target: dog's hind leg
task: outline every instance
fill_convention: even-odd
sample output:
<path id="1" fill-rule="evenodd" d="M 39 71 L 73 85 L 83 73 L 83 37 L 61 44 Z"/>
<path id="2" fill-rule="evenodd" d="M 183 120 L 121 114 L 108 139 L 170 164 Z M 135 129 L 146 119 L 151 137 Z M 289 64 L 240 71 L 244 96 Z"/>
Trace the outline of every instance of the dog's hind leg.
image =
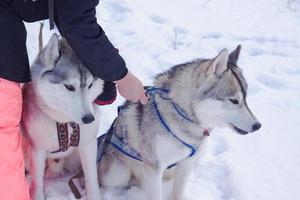
<path id="1" fill-rule="evenodd" d="M 99 186 L 98 182 L 96 165 L 97 149 L 96 139 L 95 138 L 92 142 L 79 148 L 79 153 L 83 170 L 84 172 L 85 181 L 85 185 L 87 196 L 87 200 L 101 200 Z"/>
<path id="2" fill-rule="evenodd" d="M 98 176 L 99 182 L 102 186 L 106 187 L 125 188 L 129 186 L 131 180 L 132 174 L 129 168 L 114 155 L 112 154 L 106 153 L 103 157 L 101 161 L 98 165 Z"/>
<path id="3" fill-rule="evenodd" d="M 141 181 L 142 187 L 145 190 L 146 194 L 147 200 L 163 200 L 162 188 L 162 184 L 163 172 L 162 170 L 158 168 L 154 168 L 153 166 L 145 165 L 143 176 Z"/>
<path id="4" fill-rule="evenodd" d="M 175 173 L 172 191 L 172 200 L 183 200 L 184 196 L 184 190 L 187 183 L 187 181 L 192 171 L 196 158 L 195 158 L 196 156 L 187 159 L 176 164 Z"/>
<path id="5" fill-rule="evenodd" d="M 46 155 L 46 151 L 42 150 L 35 149 L 32 147 L 31 146 L 30 157 L 30 170 L 32 178 L 30 190 L 31 195 L 33 200 L 43 200 L 45 199 L 44 194 L 44 185 L 43 180 L 45 168 Z"/>

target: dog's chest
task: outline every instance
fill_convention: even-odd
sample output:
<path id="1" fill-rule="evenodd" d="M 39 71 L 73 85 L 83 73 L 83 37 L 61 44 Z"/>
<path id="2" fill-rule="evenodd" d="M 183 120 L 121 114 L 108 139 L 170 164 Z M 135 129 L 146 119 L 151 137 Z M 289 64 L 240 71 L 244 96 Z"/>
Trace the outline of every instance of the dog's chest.
<path id="1" fill-rule="evenodd" d="M 184 159 L 188 158 L 191 153 L 191 149 L 186 147 L 182 143 L 178 142 L 175 138 L 167 134 L 163 135 L 157 135 L 157 137 L 154 141 L 154 145 L 155 153 L 159 162 L 164 163 L 168 166 L 177 162 Z"/>
<path id="2" fill-rule="evenodd" d="M 83 145 L 88 143 L 96 137 L 98 128 L 98 124 L 94 123 L 87 125 L 83 125 L 77 126 L 71 123 L 62 124 L 58 125 L 57 122 L 44 118 L 41 115 L 40 118 L 36 119 L 30 123 L 29 122 L 28 132 L 31 140 L 37 148 L 47 150 L 49 157 L 61 157 L 69 154 L 73 151 L 75 147 Z"/>
<path id="3" fill-rule="evenodd" d="M 74 147 L 78 147 L 80 142 L 80 127 L 78 124 L 74 123 L 58 123 L 57 121 L 56 125 L 57 129 L 57 138 L 59 146 L 59 147 L 56 151 L 52 151 L 51 153 L 55 153 L 66 152 L 69 148 Z"/>

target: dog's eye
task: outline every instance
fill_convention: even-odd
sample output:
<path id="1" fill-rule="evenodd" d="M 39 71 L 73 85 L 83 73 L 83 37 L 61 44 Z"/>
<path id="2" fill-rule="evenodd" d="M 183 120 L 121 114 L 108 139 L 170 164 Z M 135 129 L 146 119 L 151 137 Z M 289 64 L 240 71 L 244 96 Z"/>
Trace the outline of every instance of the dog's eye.
<path id="1" fill-rule="evenodd" d="M 74 90 L 75 92 L 75 87 L 74 86 L 65 84 L 66 85 L 64 85 L 66 89 L 73 92 Z"/>
<path id="2" fill-rule="evenodd" d="M 231 103 L 235 104 L 239 104 L 239 101 L 236 99 L 228 99 L 232 102 Z"/>
<path id="3" fill-rule="evenodd" d="M 93 84 L 93 81 L 88 87 L 89 90 L 92 86 Z"/>

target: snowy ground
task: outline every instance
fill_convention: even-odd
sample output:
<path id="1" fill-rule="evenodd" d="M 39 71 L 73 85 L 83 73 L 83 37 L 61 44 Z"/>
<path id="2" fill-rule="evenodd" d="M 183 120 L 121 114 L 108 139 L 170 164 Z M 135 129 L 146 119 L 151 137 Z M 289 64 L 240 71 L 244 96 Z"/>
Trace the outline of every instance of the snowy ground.
<path id="1" fill-rule="evenodd" d="M 239 1 L 231 0 L 163 0 L 103 0 L 98 7 L 98 20 L 112 41 L 124 57 L 130 70 L 140 77 L 145 85 L 149 85 L 154 75 L 174 65 L 200 57 L 210 58 L 214 56 L 223 48 L 234 49 L 238 43 L 243 46 L 239 63 L 249 84 L 248 101 L 250 107 L 263 125 L 261 131 L 245 136 L 238 135 L 227 129 L 220 129 L 213 131 L 198 163 L 189 181 L 186 191 L 186 200 L 295 200 L 300 199 L 300 27 L 300 0 L 243 0 Z M 47 200 L 61 200 L 74 199 L 63 180 L 47 181 Z M 34 58 L 37 53 L 37 42 L 38 24 L 30 24 L 28 28 L 28 41 L 30 60 Z M 106 191 L 105 199 L 143 199 L 142 191 L 134 188 L 126 194 Z M 116 114 L 116 105 L 122 103 L 122 98 L 115 105 L 103 109 L 103 118 L 100 134 L 106 130 Z M 49 37 L 50 33 L 45 34 Z"/>

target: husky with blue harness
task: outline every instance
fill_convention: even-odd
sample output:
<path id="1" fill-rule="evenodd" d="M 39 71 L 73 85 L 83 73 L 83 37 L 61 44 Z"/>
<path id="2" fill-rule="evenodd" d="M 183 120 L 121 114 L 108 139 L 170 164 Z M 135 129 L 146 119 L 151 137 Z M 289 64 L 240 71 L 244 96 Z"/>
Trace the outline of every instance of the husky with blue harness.
<path id="1" fill-rule="evenodd" d="M 229 55 L 228 49 L 222 50 L 214 59 L 197 60 L 193 62 L 176 66 L 156 77 L 154 82 L 154 86 L 145 88 L 150 98 L 149 102 L 145 105 L 127 102 L 119 110 L 119 114 L 107 134 L 101 136 L 98 140 L 98 172 L 100 185 L 111 187 L 129 187 L 135 183 L 146 191 L 146 200 L 163 200 L 162 189 L 163 175 L 170 169 L 175 169 L 171 200 L 182 200 L 185 186 L 197 158 L 203 148 L 203 144 L 214 127 L 228 127 L 242 135 L 258 130 L 261 125 L 246 104 L 247 84 L 237 63 L 241 47 L 239 46 Z"/>

